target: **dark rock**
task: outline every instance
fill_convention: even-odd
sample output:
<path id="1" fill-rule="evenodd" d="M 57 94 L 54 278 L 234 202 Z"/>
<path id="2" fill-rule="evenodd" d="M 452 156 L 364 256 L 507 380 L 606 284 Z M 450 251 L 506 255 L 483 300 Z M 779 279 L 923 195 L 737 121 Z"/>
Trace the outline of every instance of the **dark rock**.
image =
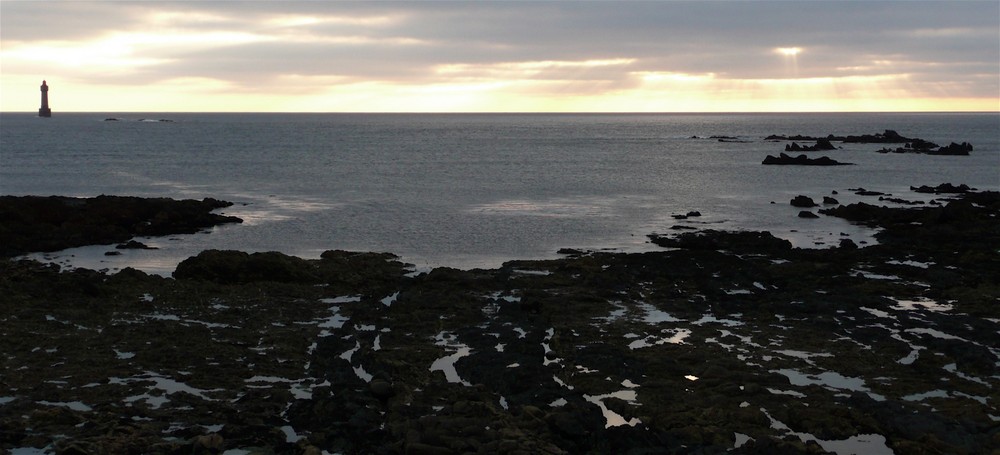
<path id="1" fill-rule="evenodd" d="M 703 215 L 698 211 L 690 211 L 685 215 L 688 217 L 699 217 Z"/>
<path id="2" fill-rule="evenodd" d="M 943 155 L 966 156 L 973 150 L 973 146 L 965 142 L 958 144 L 953 142 L 947 146 L 940 147 L 939 149 L 926 152 L 932 155 Z"/>
<path id="3" fill-rule="evenodd" d="M 887 194 L 885 193 L 876 191 L 872 191 L 861 188 L 854 188 L 850 191 L 854 191 L 854 194 L 864 196 L 883 196 Z"/>
<path id="4" fill-rule="evenodd" d="M 836 147 L 832 145 L 829 139 L 821 138 L 816 140 L 816 144 L 809 146 L 802 146 L 795 142 L 792 143 L 785 146 L 785 151 L 821 151 L 836 150 Z"/>
<path id="5" fill-rule="evenodd" d="M 215 209 L 226 207 L 232 204 L 214 199 L 194 200 L 175 200 L 164 198 L 148 198 L 105 196 L 86 198 L 23 196 L 1 196 L 0 201 L 0 257 L 10 257 L 30 252 L 46 252 L 81 246 L 124 242 L 136 236 L 156 236 L 197 232 L 202 229 L 225 223 L 242 222 L 239 218 L 211 213 Z"/>
<path id="6" fill-rule="evenodd" d="M 810 211 L 800 211 L 798 215 L 799 218 L 803 218 L 812 219 L 819 218 L 819 216 L 814 213 Z"/>
<path id="7" fill-rule="evenodd" d="M 823 199 L 823 204 L 839 204 L 839 201 L 836 199 L 828 196 L 824 196 Z"/>
<path id="8" fill-rule="evenodd" d="M 842 163 L 825 156 L 813 159 L 809 158 L 805 155 L 801 155 L 794 157 L 792 157 L 781 152 L 777 158 L 768 154 L 762 162 L 765 165 L 806 165 L 823 166 L 846 165 L 851 165 L 854 163 Z"/>
<path id="9" fill-rule="evenodd" d="M 817 205 L 811 198 L 802 195 L 798 195 L 789 202 L 793 207 L 806 208 L 816 207 Z"/>
<path id="10" fill-rule="evenodd" d="M 384 379 L 376 378 L 369 383 L 369 388 L 375 397 L 381 399 L 387 399 L 395 395 L 391 382 Z"/>
<path id="11" fill-rule="evenodd" d="M 856 243 L 850 239 L 845 238 L 840 240 L 839 248 L 844 249 L 857 249 L 858 247 Z"/>
<path id="12" fill-rule="evenodd" d="M 967 185 L 963 184 L 956 186 L 950 183 L 944 183 L 934 187 L 924 185 L 919 187 L 910 187 L 911 190 L 918 193 L 933 194 L 963 194 L 968 193 L 974 190 Z"/>
<path id="13" fill-rule="evenodd" d="M 202 280 L 226 284 L 245 283 L 259 281 L 310 283 L 318 282 L 315 266 L 304 259 L 275 252 L 254 253 L 250 254 L 236 251 L 206 250 L 179 263 L 173 274 L 174 278 L 180 280 Z"/>
<path id="14" fill-rule="evenodd" d="M 656 235 L 650 235 L 652 243 L 664 247 L 679 248 L 697 250 L 736 250 L 759 251 L 786 250 L 791 248 L 791 242 L 775 237 L 768 232 L 755 232 L 751 231 L 729 232 L 710 230 L 704 231 L 679 233 L 672 237 Z"/>
<path id="15" fill-rule="evenodd" d="M 159 248 L 149 246 L 135 240 L 131 240 L 126 243 L 116 245 L 116 249 L 135 249 L 154 250 Z"/>

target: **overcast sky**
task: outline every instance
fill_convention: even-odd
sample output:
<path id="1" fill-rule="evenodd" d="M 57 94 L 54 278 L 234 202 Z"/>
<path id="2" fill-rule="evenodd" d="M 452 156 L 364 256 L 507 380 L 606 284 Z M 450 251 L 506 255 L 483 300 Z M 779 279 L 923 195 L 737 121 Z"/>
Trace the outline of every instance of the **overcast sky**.
<path id="1" fill-rule="evenodd" d="M 969 1 L 595 2 L 266 2 L 262 1 L 188 2 L 49 2 L 1 0 L 0 9 L 0 111 L 37 110 L 41 79 L 48 80 L 53 111 L 659 111 L 1000 110 L 1000 1 Z"/>

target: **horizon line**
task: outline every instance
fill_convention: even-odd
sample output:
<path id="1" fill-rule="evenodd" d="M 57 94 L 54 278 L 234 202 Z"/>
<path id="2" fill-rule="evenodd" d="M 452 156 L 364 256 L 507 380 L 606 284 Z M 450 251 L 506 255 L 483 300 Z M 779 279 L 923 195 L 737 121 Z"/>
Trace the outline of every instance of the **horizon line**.
<path id="1" fill-rule="evenodd" d="M 919 110 L 855 111 L 450 111 L 446 112 L 434 111 L 157 111 L 153 110 L 147 111 L 54 111 L 53 114 L 144 114 L 156 113 L 171 114 L 366 114 L 387 115 L 391 114 L 406 115 L 561 115 L 703 115 L 716 114 L 721 115 L 744 114 L 899 114 L 1000 114 L 1000 109 L 995 110 L 952 110 L 930 111 Z M 37 110 L 27 110 L 23 111 L 0 111 L 0 114 L 32 114 L 37 115 Z"/>

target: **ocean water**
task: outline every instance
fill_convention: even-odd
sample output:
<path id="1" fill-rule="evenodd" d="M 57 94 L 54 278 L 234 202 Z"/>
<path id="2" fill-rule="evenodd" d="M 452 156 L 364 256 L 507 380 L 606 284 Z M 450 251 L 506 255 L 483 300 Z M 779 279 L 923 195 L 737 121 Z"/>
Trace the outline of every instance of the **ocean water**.
<path id="1" fill-rule="evenodd" d="M 209 248 L 283 252 L 313 259 L 326 249 L 394 252 L 421 269 L 439 266 L 464 268 L 495 267 L 507 260 L 553 258 L 560 247 L 641 251 L 657 248 L 647 242 L 647 233 L 667 233 L 676 223 L 701 228 L 767 230 L 802 247 L 828 247 L 846 236 L 857 241 L 871 241 L 872 231 L 834 218 L 800 219 L 787 201 L 800 194 L 819 199 L 835 190 L 841 203 L 878 200 L 855 195 L 846 189 L 862 187 L 909 199 L 929 199 L 909 191 L 910 186 L 965 183 L 981 189 L 1000 190 L 1000 114 L 579 114 L 135 114 L 57 113 L 48 120 L 27 113 L 0 113 L 0 194 L 90 196 L 103 194 L 189 198 L 213 197 L 237 203 L 223 212 L 245 218 L 244 224 L 216 227 L 211 233 L 142 240 L 160 250 L 126 251 L 122 256 L 104 257 L 107 246 L 75 249 L 44 256 L 68 265 L 113 269 L 130 266 L 168 275 L 178 261 Z M 762 166 L 763 157 L 783 151 L 784 143 L 762 140 L 769 134 L 854 135 L 879 133 L 886 129 L 942 144 L 966 141 L 976 146 L 970 157 L 875 153 L 882 144 L 843 144 L 841 150 L 815 153 L 857 165 L 832 167 Z M 678 221 L 671 216 L 694 210 L 704 216 Z M 712 135 L 735 136 L 741 142 L 719 142 Z"/>

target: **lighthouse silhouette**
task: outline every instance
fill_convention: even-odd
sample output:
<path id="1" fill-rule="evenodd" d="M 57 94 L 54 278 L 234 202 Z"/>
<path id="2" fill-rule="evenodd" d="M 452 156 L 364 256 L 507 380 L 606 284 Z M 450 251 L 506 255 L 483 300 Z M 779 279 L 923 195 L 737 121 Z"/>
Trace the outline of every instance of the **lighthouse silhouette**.
<path id="1" fill-rule="evenodd" d="M 38 112 L 38 117 L 51 117 L 51 110 L 48 103 L 48 92 L 49 88 L 44 79 L 40 88 L 41 92 L 41 106 Z"/>

